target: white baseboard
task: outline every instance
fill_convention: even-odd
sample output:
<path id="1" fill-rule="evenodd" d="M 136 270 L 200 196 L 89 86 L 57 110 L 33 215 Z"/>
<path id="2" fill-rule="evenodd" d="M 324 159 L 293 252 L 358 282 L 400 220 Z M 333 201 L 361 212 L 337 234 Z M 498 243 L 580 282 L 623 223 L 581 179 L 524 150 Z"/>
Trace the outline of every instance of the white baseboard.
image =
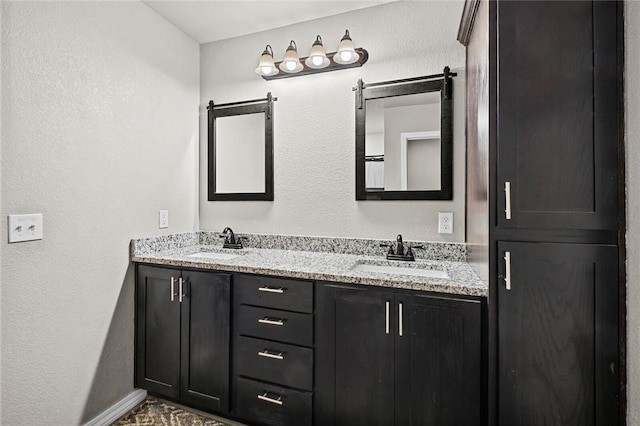
<path id="1" fill-rule="evenodd" d="M 132 392 L 87 423 L 83 426 L 107 426 L 114 422 L 124 415 L 145 399 L 147 395 L 147 390 L 137 389 Z"/>

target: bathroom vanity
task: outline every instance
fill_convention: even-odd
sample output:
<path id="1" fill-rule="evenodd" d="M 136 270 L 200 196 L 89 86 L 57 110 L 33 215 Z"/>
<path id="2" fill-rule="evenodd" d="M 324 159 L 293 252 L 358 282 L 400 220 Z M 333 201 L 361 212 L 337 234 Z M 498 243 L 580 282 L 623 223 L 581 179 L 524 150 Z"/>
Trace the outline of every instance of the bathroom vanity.
<path id="1" fill-rule="evenodd" d="M 482 367 L 486 287 L 466 264 L 464 244 L 427 243 L 424 251 L 437 260 L 418 259 L 414 262 L 387 262 L 377 240 L 329 240 L 299 237 L 244 236 L 244 250 L 222 250 L 216 234 L 201 232 L 133 241 L 131 258 L 136 264 L 136 386 L 183 404 L 255 425 L 322 425 L 346 423 L 368 425 L 412 424 L 471 425 L 481 424 L 484 372 Z"/>

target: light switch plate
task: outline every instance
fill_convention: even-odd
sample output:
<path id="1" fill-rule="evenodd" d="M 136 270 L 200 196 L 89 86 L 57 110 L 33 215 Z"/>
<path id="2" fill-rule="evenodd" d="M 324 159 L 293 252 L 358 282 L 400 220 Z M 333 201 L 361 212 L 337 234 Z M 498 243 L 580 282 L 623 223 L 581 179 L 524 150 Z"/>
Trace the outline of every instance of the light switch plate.
<path id="1" fill-rule="evenodd" d="M 9 243 L 24 242 L 26 241 L 39 240 L 43 239 L 43 214 L 24 214 L 22 215 L 8 215 L 8 233 Z"/>
<path id="2" fill-rule="evenodd" d="M 169 214 L 168 210 L 159 210 L 159 228 L 161 229 L 168 228 L 169 226 Z"/>
<path id="3" fill-rule="evenodd" d="M 439 212 L 438 231 L 438 233 L 443 234 L 453 234 L 453 212 Z"/>

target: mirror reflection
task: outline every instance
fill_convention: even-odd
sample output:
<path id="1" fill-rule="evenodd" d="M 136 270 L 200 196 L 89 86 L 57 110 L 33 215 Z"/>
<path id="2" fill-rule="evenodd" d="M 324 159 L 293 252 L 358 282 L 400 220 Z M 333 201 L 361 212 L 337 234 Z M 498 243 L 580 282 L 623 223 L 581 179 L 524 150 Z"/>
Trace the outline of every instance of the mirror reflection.
<path id="1" fill-rule="evenodd" d="M 391 191 L 408 190 L 441 190 L 441 170 L 439 161 L 432 161 L 431 167 L 425 167 L 424 159 L 439 159 L 441 155 L 440 120 L 440 92 L 431 92 L 395 97 L 366 100 L 365 174 L 366 190 L 387 190 Z"/>
<path id="2" fill-rule="evenodd" d="M 208 178 L 208 197 L 209 201 L 273 200 L 273 101 L 277 100 L 268 93 L 266 98 L 218 105 L 210 101 L 209 105 L 208 148 L 209 173 Z"/>
<path id="3" fill-rule="evenodd" d="M 369 84 L 359 81 L 356 89 L 356 200 L 451 200 L 453 196 L 453 151 L 452 90 L 451 77 L 457 75 L 449 72 L 449 68 L 445 67 L 443 74 Z"/>
<path id="4" fill-rule="evenodd" d="M 265 157 L 264 142 L 265 120 L 264 113 L 222 117 L 216 118 L 215 131 L 216 131 L 215 160 L 216 180 L 215 193 L 256 193 L 265 191 Z M 236 159 L 242 159 L 242 174 L 241 179 L 238 173 L 239 166 Z"/>

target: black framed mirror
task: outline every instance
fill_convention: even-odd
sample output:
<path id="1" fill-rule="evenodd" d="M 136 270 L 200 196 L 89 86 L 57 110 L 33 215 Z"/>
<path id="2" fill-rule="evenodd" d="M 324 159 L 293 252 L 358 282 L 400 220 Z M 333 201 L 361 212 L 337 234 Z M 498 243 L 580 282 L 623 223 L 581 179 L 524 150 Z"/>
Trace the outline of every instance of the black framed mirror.
<path id="1" fill-rule="evenodd" d="M 366 84 L 359 79 L 356 89 L 356 200 L 453 200 L 453 119 L 452 78 L 457 73 L 451 73 L 449 67 L 445 67 L 443 74 Z"/>
<path id="2" fill-rule="evenodd" d="M 215 105 L 211 99 L 208 106 L 208 201 L 274 201 L 273 180 L 273 103 L 276 99 L 268 92 L 267 98 Z"/>

